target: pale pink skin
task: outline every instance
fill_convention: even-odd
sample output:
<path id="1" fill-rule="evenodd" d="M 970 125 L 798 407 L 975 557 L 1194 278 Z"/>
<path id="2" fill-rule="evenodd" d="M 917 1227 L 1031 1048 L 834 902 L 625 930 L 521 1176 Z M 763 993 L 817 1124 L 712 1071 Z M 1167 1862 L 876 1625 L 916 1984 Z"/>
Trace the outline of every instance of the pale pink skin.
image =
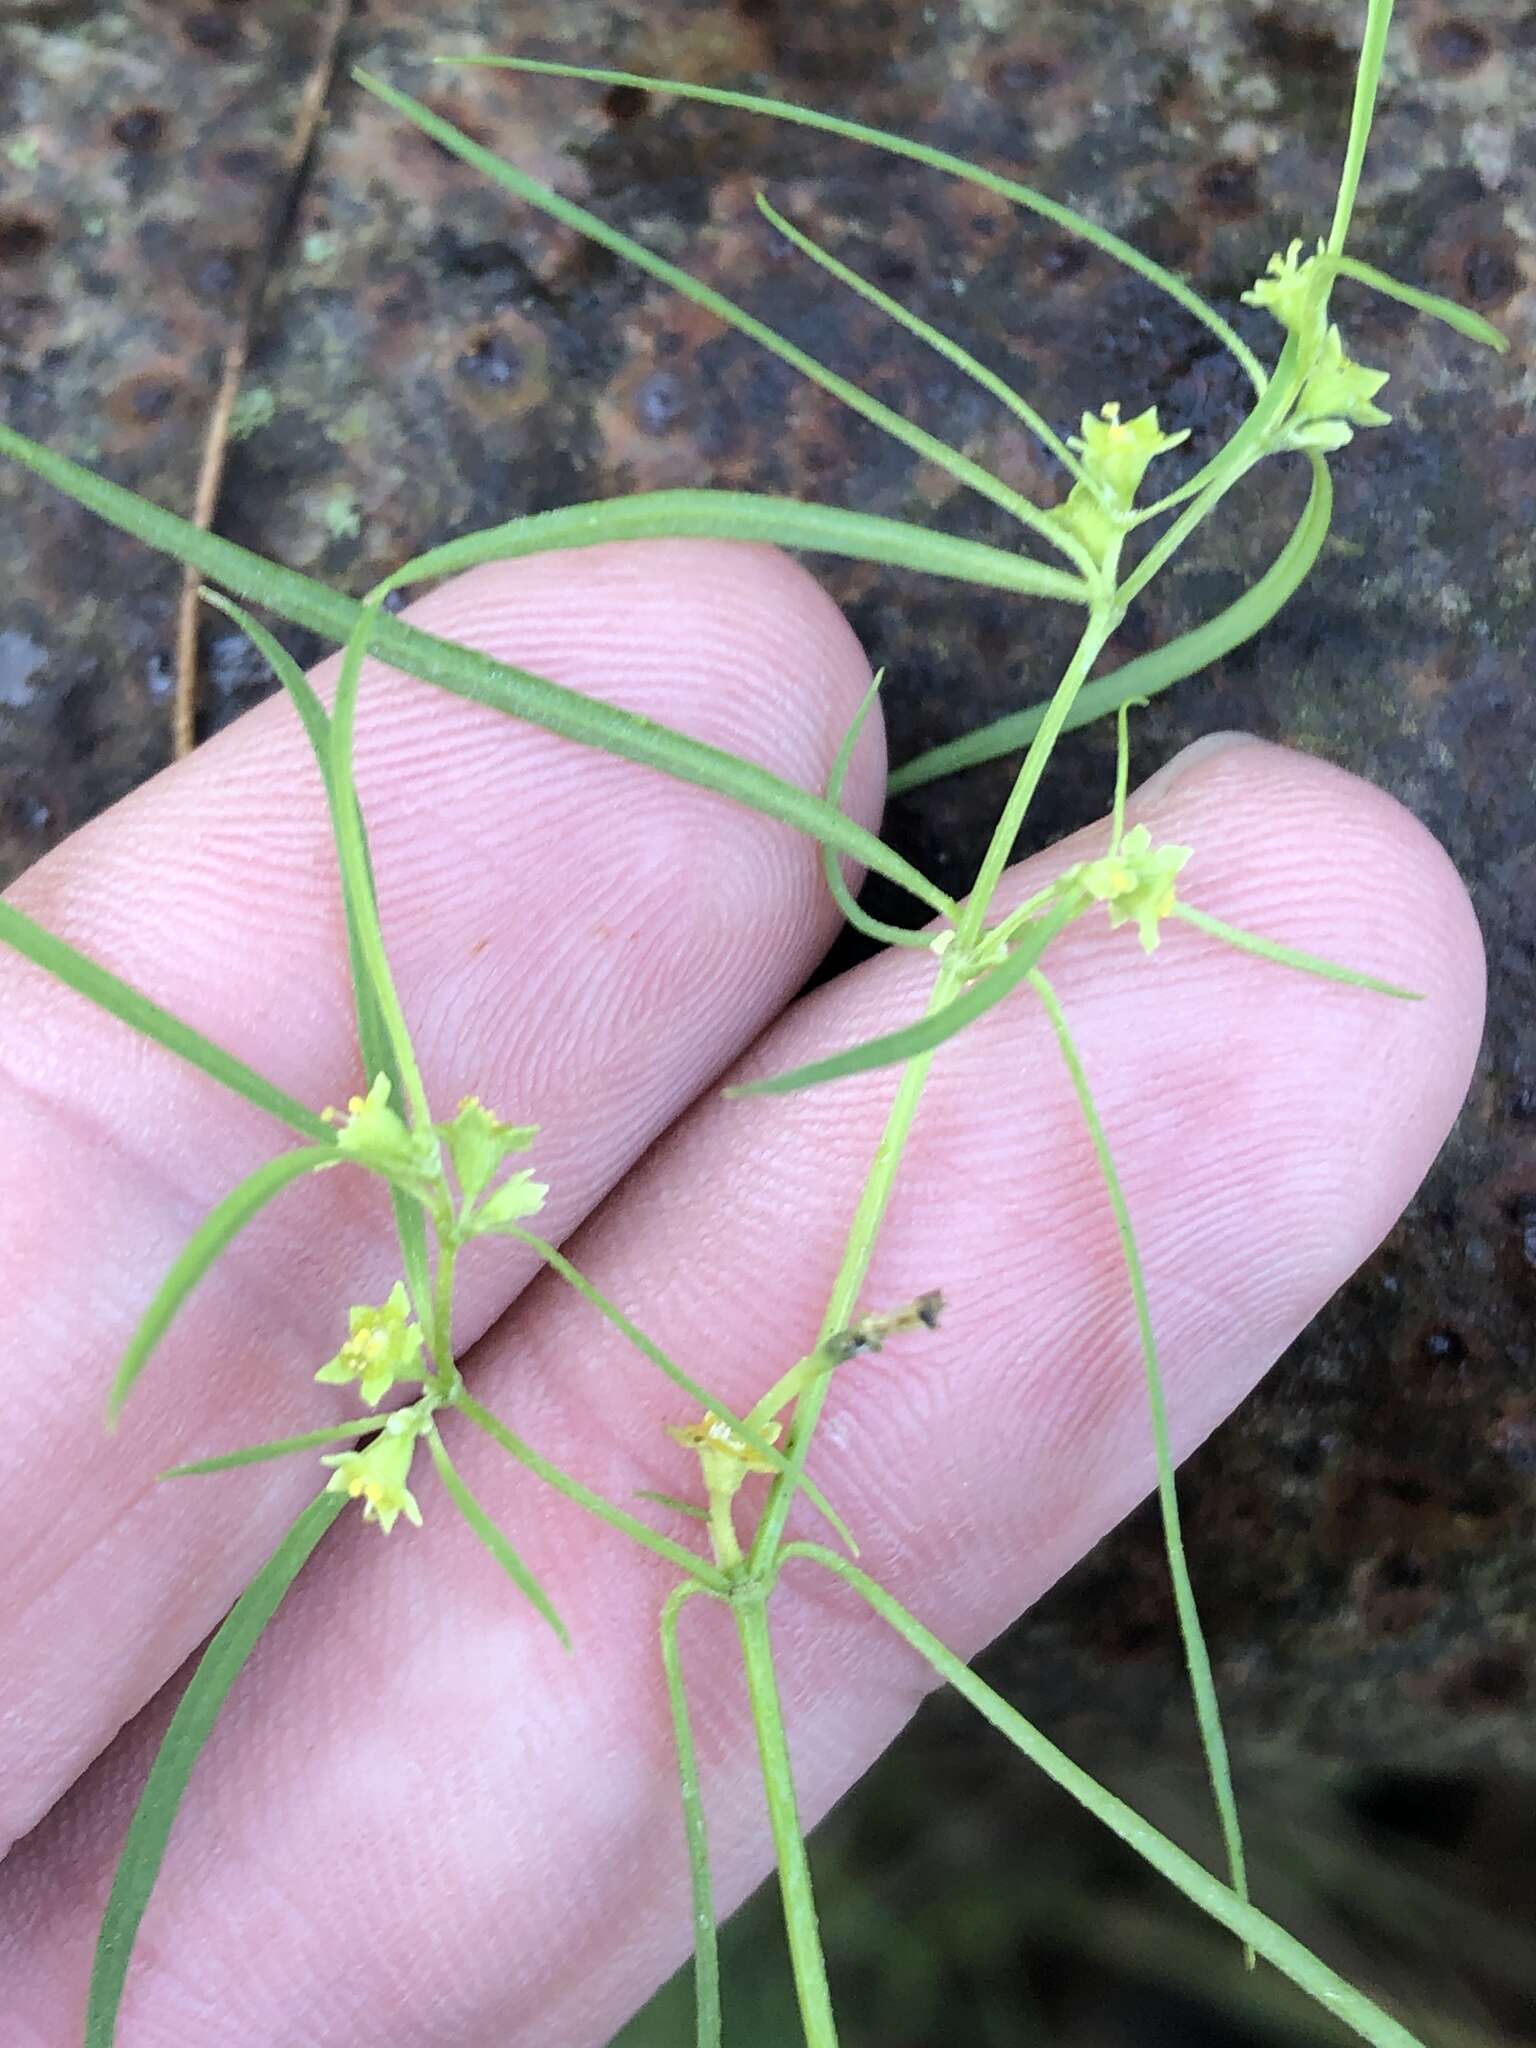
<path id="1" fill-rule="evenodd" d="M 686 1954 L 687 1876 L 655 1630 L 668 1569 L 581 1515 L 460 1426 L 451 1437 L 463 1473 L 550 1589 L 577 1643 L 568 1657 L 418 1471 L 427 1526 L 383 1537 L 349 1512 L 263 1642 L 197 1769 L 129 1979 L 121 2048 L 364 2048 L 578 2048 L 601 2043 Z M 774 1071 L 911 1019 L 933 974 L 924 956 L 884 957 L 784 1009 L 836 927 L 811 846 L 715 798 L 374 671 L 365 680 L 358 751 L 391 952 L 435 1101 L 475 1091 L 508 1116 L 540 1120 L 550 1233 L 681 1362 L 743 1407 L 812 1340 L 894 1080 L 888 1071 L 788 1099 L 724 1102 L 716 1077 Z M 311 1458 L 156 1487 L 165 1465 L 352 1412 L 355 1395 L 310 1384 L 354 1301 L 382 1299 L 398 1269 L 377 1185 L 336 1172 L 283 1197 L 185 1310 L 110 1441 L 100 1419 L 115 1356 L 188 1228 L 236 1178 L 288 1141 L 278 1127 L 11 958 L 0 962 L 0 1277 L 8 1310 L 0 1486 L 0 1828 L 17 1844 L 0 1872 L 0 2045 L 55 2048 L 77 2036 L 96 1920 L 176 1674 L 319 1481 Z M 1318 984 L 1171 926 L 1155 960 L 1095 915 L 1053 950 L 1053 974 L 1082 1046 L 1138 1222 L 1180 1454 L 1210 1432 L 1390 1227 L 1437 1152 L 1466 1092 L 1482 1025 L 1483 951 L 1466 895 L 1440 848 L 1392 799 L 1315 759 L 1230 741 L 1194 748 L 1134 800 L 1156 839 L 1192 843 L 1185 893 L 1216 915 L 1423 990 L 1416 1006 Z M 1131 1309 L 1103 1188 L 1043 1013 L 1022 995 L 940 1055 L 864 1298 L 877 1307 L 943 1288 L 945 1321 L 841 1372 L 813 1464 L 882 1579 L 962 1655 L 977 1651 L 1148 1491 L 1154 1469 Z M 292 712 L 275 701 L 75 837 L 20 882 L 14 900 L 319 1108 L 358 1085 L 324 805 Z M 868 676 L 853 635 L 809 576 L 769 550 L 654 542 L 476 572 L 416 607 L 422 622 L 820 786 Z M 663 1428 L 686 1404 L 559 1284 L 501 1245 L 468 1260 L 458 1325 L 475 1391 L 537 1445 L 617 1500 L 695 1479 Z M 930 1682 L 925 1666 L 831 1581 L 795 1566 L 772 1611 L 806 1819 L 821 1815 L 903 1726 Z M 722 1908 L 742 1898 L 771 1863 L 728 1613 L 697 1601 L 683 1622 Z M 847 805 L 877 824 L 884 752 L 873 729 L 856 758 Z M 1009 875 L 1003 905 L 1104 841 L 1102 828 Z"/>

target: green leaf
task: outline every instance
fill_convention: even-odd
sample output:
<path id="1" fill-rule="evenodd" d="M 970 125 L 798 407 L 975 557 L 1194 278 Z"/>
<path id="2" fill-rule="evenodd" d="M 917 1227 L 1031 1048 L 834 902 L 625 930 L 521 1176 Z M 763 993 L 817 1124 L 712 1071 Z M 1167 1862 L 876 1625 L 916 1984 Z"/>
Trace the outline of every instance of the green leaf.
<path id="1" fill-rule="evenodd" d="M 379 1432 L 386 1417 L 373 1415 L 279 1440 L 274 1440 L 172 1467 L 157 1476 L 162 1480 L 217 1473 L 275 1459 L 316 1448 L 336 1441 Z"/>
<path id="2" fill-rule="evenodd" d="M 313 688 L 285 648 L 239 604 L 206 587 L 200 593 L 204 601 L 230 618 L 247 636 L 269 664 L 295 708 L 306 731 L 321 776 L 338 850 L 340 833 L 335 782 L 332 771 L 330 720 Z M 404 1099 L 399 1069 L 363 960 L 358 909 L 342 869 L 342 889 L 350 971 L 363 1073 L 370 1079 L 383 1072 L 390 1079 L 394 1100 Z M 431 1300 L 424 1219 L 419 1204 L 393 1183 L 390 1193 L 408 1286 L 417 1305 Z M 359 816 L 369 914 L 377 920 L 376 894 L 365 829 Z"/>
<path id="3" fill-rule="evenodd" d="M 673 1728 L 691 1880 L 696 2028 L 696 2048 L 721 2048 L 722 2024 L 717 1926 L 713 1900 L 707 1827 L 678 1638 L 678 1617 L 682 1605 L 700 1589 L 691 1582 L 672 1591 L 664 1605 L 660 1628 L 662 1656 Z"/>
<path id="4" fill-rule="evenodd" d="M 1333 520 L 1333 486 L 1325 460 L 1311 456 L 1313 479 L 1306 507 L 1282 550 L 1264 576 L 1230 606 L 1192 631 L 1085 686 L 1063 725 L 1067 732 L 1115 713 L 1127 703 L 1152 696 L 1227 655 L 1262 630 L 1301 588 L 1320 554 Z M 1041 704 L 1008 716 L 926 753 L 896 769 L 888 778 L 888 793 L 894 796 L 1023 748 L 1036 735 L 1049 707 Z"/>
<path id="5" fill-rule="evenodd" d="M 1424 1000 L 1422 994 L 1267 939 L 1232 926 L 1180 900 L 1171 913 L 1188 924 L 1236 949 L 1317 978 L 1412 1003 Z"/>
<path id="6" fill-rule="evenodd" d="M 709 1518 L 708 1510 L 669 1494 L 651 1489 L 637 1489 L 635 1497 L 702 1522 L 707 1522 Z"/>
<path id="7" fill-rule="evenodd" d="M 822 857 L 829 890 L 848 924 L 879 944 L 923 951 L 931 946 L 931 937 L 872 917 L 861 908 L 843 876 L 841 860 L 830 848 L 822 847 Z M 832 767 L 826 793 L 829 802 L 840 805 L 847 772 L 869 713 L 879 692 L 885 675 L 882 669 L 874 677 L 842 741 Z"/>
<path id="8" fill-rule="evenodd" d="M 382 612 L 372 627 L 372 652 L 400 671 L 575 742 L 645 765 L 684 783 L 699 786 L 832 845 L 894 882 L 944 916 L 954 913 L 951 899 L 901 857 L 818 797 L 785 782 L 756 764 L 467 648 L 439 638 Z M 0 424 L 0 455 L 9 455 L 99 516 L 243 596 L 344 645 L 365 608 L 356 601 L 191 524 Z"/>
<path id="9" fill-rule="evenodd" d="M 571 1648 L 570 1636 L 547 1593 L 508 1539 L 483 1508 L 455 1469 L 435 1427 L 426 1432 L 429 1449 L 440 1478 L 466 1523 L 517 1588 L 554 1631 L 567 1650 Z"/>
<path id="10" fill-rule="evenodd" d="M 1267 379 L 1261 365 L 1227 322 L 1191 286 L 1121 238 L 1034 189 L 947 152 L 889 132 L 771 98 L 641 74 L 528 59 L 476 55 L 438 58 L 437 62 L 503 68 L 538 75 L 570 78 L 596 84 L 628 86 L 738 110 L 833 134 L 917 162 L 998 195 L 1046 219 L 1142 276 L 1199 320 L 1238 361 L 1256 388 L 1262 390 Z"/>
<path id="11" fill-rule="evenodd" d="M 1507 336 L 1481 316 L 1451 299 L 1410 285 L 1372 266 L 1347 256 L 1341 256 L 1336 263 L 1338 273 L 1422 313 L 1442 321 L 1464 337 L 1504 355 L 1512 346 Z"/>
<path id="12" fill-rule="evenodd" d="M 990 472 L 825 367 L 778 332 L 736 306 L 733 301 L 487 149 L 426 106 L 364 70 L 355 67 L 352 78 L 443 147 L 528 204 L 573 229 L 740 332 L 844 404 L 849 409 L 1050 541 L 1086 574 L 1092 572 L 1092 558 L 1036 506 Z M 1072 596 L 1082 598 L 1080 585 Z"/>
<path id="13" fill-rule="evenodd" d="M 450 575 L 487 562 L 634 539 L 698 537 L 760 543 L 910 569 L 971 584 L 1080 603 L 1084 594 L 1080 579 L 997 548 L 881 516 L 753 493 L 678 488 L 637 494 L 532 514 L 446 543 L 420 556 L 370 592 L 375 599 L 417 581 Z"/>
<path id="14" fill-rule="evenodd" d="M 180 1308 L 217 1258 L 264 1207 L 299 1178 L 341 1163 L 333 1145 L 293 1149 L 264 1164 L 226 1196 L 202 1222 L 174 1263 L 144 1315 L 118 1369 L 108 1401 L 108 1424 L 114 1428 L 134 1383 Z"/>
<path id="15" fill-rule="evenodd" d="M 713 1414 L 780 1473 L 788 1470 L 788 1459 L 764 1435 L 674 1362 L 662 1348 L 552 1244 L 525 1229 L 515 1228 L 508 1233 L 527 1245 L 575 1292 L 669 1380 L 701 1408 Z M 801 1473 L 797 1480 L 812 1505 L 856 1557 L 860 1551 L 845 1522 L 816 1483 Z"/>
<path id="16" fill-rule="evenodd" d="M 650 1527 L 600 1495 L 538 1453 L 463 1389 L 457 1388 L 453 1404 L 513 1458 L 562 1495 L 677 1568 L 708 1591 L 722 1595 L 728 1587 L 724 1574 L 703 1558 Z"/>
<path id="17" fill-rule="evenodd" d="M 815 1562 L 843 1581 L 1026 1758 L 1202 1910 L 1233 1933 L 1374 2048 L 1425 2048 L 1425 2044 L 1255 1907 L 1238 1899 L 1224 1884 L 1063 1753 L 859 1567 L 820 1546 L 797 1542 L 784 1547 L 783 1558 L 802 1557 Z"/>
<path id="18" fill-rule="evenodd" d="M 757 206 L 771 225 L 797 249 L 940 356 L 1003 405 L 1031 431 L 1049 453 L 1066 468 L 1076 481 L 1087 482 L 1084 468 L 1067 443 L 1032 405 L 1004 380 L 962 346 L 841 261 L 778 213 L 761 193 L 757 195 Z"/>
<path id="19" fill-rule="evenodd" d="M 163 1737 L 122 1849 L 97 1941 L 85 2025 L 84 2048 L 114 2048 L 120 2003 L 138 1929 L 161 1868 L 171 1830 L 193 1769 L 234 1682 L 291 1585 L 345 1504 L 344 1497 L 321 1494 L 294 1522 L 271 1557 L 254 1578 L 208 1645 Z"/>
<path id="20" fill-rule="evenodd" d="M 1025 979 L 1054 939 L 1075 914 L 1075 906 L 1065 902 L 1020 934 L 1017 945 L 1001 965 L 939 1010 L 901 1029 L 788 1072 L 725 1090 L 731 1098 L 788 1093 L 918 1057 L 934 1050 L 1004 999 Z"/>
<path id="21" fill-rule="evenodd" d="M 1226 1738 L 1207 1645 L 1186 1555 L 1164 1384 L 1143 1267 L 1128 1204 L 1111 1149 L 1078 1049 L 1053 987 L 1038 970 L 1029 979 L 1045 1009 L 1069 1075 L 1107 1193 L 1133 1299 L 1148 1396 L 1164 1544 L 1197 1723 L 1220 1824 L 1233 1893 L 1246 1904 L 1249 1898 L 1245 1855 Z M 1247 1964 L 1253 1966 L 1253 1950 L 1245 1949 Z"/>
<path id="22" fill-rule="evenodd" d="M 13 905 L 0 901 L 0 941 L 87 999 L 305 1137 L 322 1140 L 328 1133 L 320 1117 L 210 1040 L 39 925 Z"/>

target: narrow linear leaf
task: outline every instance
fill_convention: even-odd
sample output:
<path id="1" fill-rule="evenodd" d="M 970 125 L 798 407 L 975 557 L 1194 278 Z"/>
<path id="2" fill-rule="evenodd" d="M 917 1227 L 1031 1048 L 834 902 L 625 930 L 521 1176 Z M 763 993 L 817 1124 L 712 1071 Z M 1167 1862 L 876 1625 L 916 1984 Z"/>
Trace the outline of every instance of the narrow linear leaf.
<path id="1" fill-rule="evenodd" d="M 1048 452 L 1069 471 L 1075 481 L 1088 482 L 1085 470 L 1066 442 L 1031 404 L 1003 379 L 952 338 L 916 314 L 832 254 L 779 213 L 760 192 L 756 204 L 770 224 L 798 250 L 933 351 L 994 398 L 1024 424 Z"/>
<path id="2" fill-rule="evenodd" d="M 862 909 L 844 877 L 840 857 L 826 846 L 821 849 L 827 887 L 848 925 L 879 944 L 923 951 L 931 946 L 931 939 L 923 934 L 879 920 Z M 826 794 L 829 802 L 840 806 L 847 773 L 869 713 L 876 700 L 884 678 L 883 669 L 875 675 L 841 743 L 831 769 Z"/>
<path id="3" fill-rule="evenodd" d="M 807 1558 L 840 1578 L 929 1663 L 931 1667 L 1026 1758 L 1203 1911 L 1235 1935 L 1374 2048 L 1425 2048 L 1425 2044 L 1253 1905 L 1244 1902 L 1211 1873 L 1076 1764 L 861 1569 L 823 1547 L 799 1542 L 787 1545 L 782 1556 Z"/>
<path id="4" fill-rule="evenodd" d="M 1045 1009 L 1067 1069 L 1110 1204 L 1133 1302 L 1146 1382 L 1164 1545 L 1196 1718 L 1224 1844 L 1232 1890 L 1245 1903 L 1248 1899 L 1245 1853 L 1226 1737 L 1205 1634 L 1187 1560 L 1164 1384 L 1143 1266 L 1127 1199 L 1084 1066 L 1064 1012 L 1049 981 L 1037 970 L 1029 980 Z M 1245 1959 L 1252 1968 L 1253 1952 L 1245 1947 Z"/>
<path id="5" fill-rule="evenodd" d="M 676 1588 L 664 1604 L 660 1626 L 661 1650 L 672 1720 L 691 1884 L 696 2026 L 696 2048 L 721 2048 L 722 2024 L 717 1926 L 713 1899 L 707 1826 L 678 1637 L 678 1617 L 683 1604 L 700 1589 L 692 1583 Z"/>
<path id="6" fill-rule="evenodd" d="M 572 1648 L 569 1634 L 547 1593 L 508 1539 L 483 1508 L 455 1469 L 435 1427 L 426 1432 L 430 1454 L 445 1488 L 467 1524 L 512 1582 L 554 1631 L 566 1649 Z"/>
<path id="7" fill-rule="evenodd" d="M 450 541 L 420 556 L 382 582 L 372 594 L 375 598 L 417 581 L 449 575 L 488 562 L 624 540 L 692 537 L 765 543 L 908 569 L 983 586 L 1080 604 L 1087 593 L 1080 578 L 997 548 L 885 517 L 761 494 L 710 490 L 678 489 L 643 493 L 532 514 Z"/>
<path id="8" fill-rule="evenodd" d="M 1466 338 L 1506 355 L 1511 345 L 1507 336 L 1480 315 L 1449 298 L 1414 287 L 1372 266 L 1347 256 L 1341 256 L 1336 263 L 1338 273 L 1446 324 Z"/>
<path id="9" fill-rule="evenodd" d="M 1233 604 L 1192 631 L 1085 686 L 1063 725 L 1069 732 L 1113 714 L 1132 700 L 1152 696 L 1226 656 L 1265 628 L 1302 586 L 1319 557 L 1332 523 L 1334 493 L 1328 465 L 1320 456 L 1312 455 L 1313 480 L 1306 507 L 1286 543 L 1267 572 Z M 1021 749 L 1036 735 L 1049 707 L 1043 703 L 1007 716 L 898 767 L 888 778 L 887 793 L 893 796 Z"/>
<path id="10" fill-rule="evenodd" d="M 741 333 L 874 426 L 1023 523 L 1074 562 L 1082 573 L 1092 573 L 1092 558 L 1079 542 L 1035 505 L 989 471 L 830 370 L 775 329 L 744 311 L 721 293 L 492 152 L 425 105 L 360 68 L 353 69 L 354 80 L 442 146 L 529 205 L 568 226 Z"/>
<path id="11" fill-rule="evenodd" d="M 1052 941 L 1073 917 L 1074 907 L 1065 903 L 1022 933 L 1015 948 L 998 968 L 936 1012 L 896 1031 L 785 1073 L 726 1089 L 731 1098 L 788 1093 L 912 1059 L 935 1050 L 1005 998 L 1028 976 Z"/>
<path id="12" fill-rule="evenodd" d="M 635 1497 L 702 1522 L 710 1520 L 708 1510 L 669 1494 L 651 1489 L 637 1489 Z"/>
<path id="13" fill-rule="evenodd" d="M 322 1493 L 299 1516 L 233 1608 L 206 1649 L 166 1731 L 137 1806 L 119 1861 L 98 1937 L 89 1991 L 83 2048 L 114 2048 L 119 2008 L 139 1926 L 162 1865 L 169 1837 L 193 1768 L 238 1675 L 296 1577 L 346 1503 L 344 1496 Z"/>
<path id="14" fill-rule="evenodd" d="M 511 1456 L 550 1487 L 677 1568 L 710 1592 L 720 1594 L 728 1590 L 725 1575 L 703 1558 L 650 1527 L 589 1488 L 539 1454 L 461 1387 L 456 1393 L 454 1405 Z"/>
<path id="15" fill-rule="evenodd" d="M 298 1179 L 340 1163 L 334 1145 L 297 1148 L 265 1163 L 227 1195 L 201 1223 L 172 1266 L 145 1313 L 117 1371 L 108 1400 L 108 1423 L 115 1428 L 129 1393 L 169 1325 L 216 1259 L 263 1208 Z"/>
<path id="16" fill-rule="evenodd" d="M 323 1446 L 328 1443 L 378 1432 L 388 1417 L 374 1415 L 326 1427 L 283 1439 L 270 1441 L 168 1468 L 157 1476 L 162 1480 L 206 1475 L 273 1460 Z"/>
<path id="17" fill-rule="evenodd" d="M 1191 926 L 1240 951 L 1325 980 L 1404 1001 L 1417 1002 L 1424 999 L 1422 994 L 1356 971 L 1296 949 L 1289 948 L 1230 925 L 1182 901 L 1175 904 L 1173 914 Z"/>
<path id="18" fill-rule="evenodd" d="M 1262 366 L 1228 323 L 1185 281 L 1097 223 L 1029 187 L 952 154 L 902 136 L 772 98 L 630 72 L 529 59 L 472 55 L 438 58 L 438 62 L 510 69 L 537 75 L 564 77 L 597 84 L 628 86 L 733 109 L 837 135 L 883 152 L 906 158 L 992 192 L 1049 221 L 1145 278 L 1199 320 L 1237 360 L 1255 387 L 1262 390 L 1266 380 Z"/>
<path id="19" fill-rule="evenodd" d="M 269 664 L 293 704 L 308 737 L 324 787 L 339 858 L 340 828 L 331 758 L 331 723 L 322 703 L 298 665 L 269 631 L 239 604 L 206 586 L 201 593 L 204 601 L 230 618 L 247 636 Z M 350 972 L 363 1074 L 370 1079 L 382 1072 L 390 1079 L 394 1101 L 404 1100 L 401 1075 L 364 962 L 357 907 L 342 866 L 342 887 Z M 408 1286 L 417 1307 L 431 1299 L 425 1226 L 420 1205 L 399 1188 L 391 1184 L 390 1193 Z M 376 893 L 365 828 L 359 814 L 358 826 L 363 838 L 363 862 L 370 915 L 377 919 Z"/>
<path id="20" fill-rule="evenodd" d="M 788 1460 L 763 1433 L 741 1417 L 682 1368 L 555 1246 L 526 1229 L 518 1228 L 507 1233 L 532 1249 L 549 1267 L 660 1372 L 703 1409 L 712 1413 L 779 1472 L 789 1471 Z M 798 1481 L 810 1502 L 855 1557 L 860 1551 L 841 1515 L 832 1506 L 819 1486 L 802 1473 Z"/>
<path id="21" fill-rule="evenodd" d="M 324 1138 L 328 1133 L 321 1118 L 228 1052 L 39 925 L 13 905 L 0 901 L 0 941 L 82 996 L 305 1137 Z"/>
<path id="22" fill-rule="evenodd" d="M 702 787 L 844 851 L 947 917 L 955 910 L 952 900 L 899 855 L 820 798 L 737 756 L 689 738 L 660 723 L 603 703 L 381 613 L 373 628 L 373 653 L 406 674 L 580 744 L 628 759 L 691 785 Z M 0 423 L 0 454 L 10 456 L 107 521 L 292 622 L 345 644 L 364 608 L 361 604 L 181 519 Z"/>

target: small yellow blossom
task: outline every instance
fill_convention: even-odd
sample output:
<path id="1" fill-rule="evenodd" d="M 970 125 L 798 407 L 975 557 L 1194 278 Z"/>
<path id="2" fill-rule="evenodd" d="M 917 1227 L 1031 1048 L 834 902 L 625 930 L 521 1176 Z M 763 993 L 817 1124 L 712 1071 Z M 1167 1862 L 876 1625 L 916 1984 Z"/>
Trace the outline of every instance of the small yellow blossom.
<path id="1" fill-rule="evenodd" d="M 372 1408 L 397 1381 L 424 1377 L 419 1368 L 424 1340 L 422 1328 L 411 1320 L 410 1302 L 403 1283 L 397 1282 L 385 1303 L 378 1307 L 354 1306 L 349 1313 L 350 1334 L 338 1353 L 314 1375 L 317 1381 L 336 1385 L 358 1381 L 361 1397 Z"/>
<path id="2" fill-rule="evenodd" d="M 325 1456 L 321 1462 L 333 1470 L 325 1491 L 344 1494 L 364 1502 L 364 1521 L 376 1522 L 387 1535 L 401 1513 L 416 1527 L 422 1526 L 420 1507 L 406 1484 L 414 1454 L 418 1429 L 416 1417 L 408 1410 L 391 1419 L 379 1436 L 363 1449 Z"/>
<path id="3" fill-rule="evenodd" d="M 1127 832 L 1115 852 L 1071 869 L 1056 884 L 1058 894 L 1107 904 L 1113 928 L 1133 919 L 1138 927 L 1143 947 L 1148 953 L 1158 948 L 1160 923 L 1176 907 L 1176 879 L 1190 857 L 1192 849 L 1175 845 L 1153 848 L 1146 826 L 1138 825 Z"/>
<path id="4" fill-rule="evenodd" d="M 405 1186 L 416 1187 L 436 1180 L 440 1171 L 436 1139 L 431 1133 L 413 1133 L 390 1104 L 391 1084 L 387 1075 L 381 1073 L 374 1079 L 366 1096 L 351 1096 L 344 1114 L 327 1109 L 324 1120 L 339 1124 L 335 1146 L 342 1155 Z"/>
<path id="5" fill-rule="evenodd" d="M 1126 531 L 1147 469 L 1156 457 L 1179 447 L 1189 438 L 1187 431 L 1171 435 L 1162 433 L 1155 407 L 1128 422 L 1122 421 L 1120 405 L 1106 402 L 1099 415 L 1083 414 L 1080 434 L 1070 444 L 1081 457 L 1087 481 L 1076 483 L 1066 502 L 1051 515 L 1078 538 L 1098 562 L 1103 560 L 1112 544 Z"/>
<path id="6" fill-rule="evenodd" d="M 448 1149 L 462 1194 L 470 1203 L 476 1200 L 511 1152 L 527 1150 L 537 1134 L 538 1126 L 503 1123 L 475 1097 L 463 1097 L 453 1120 L 435 1126 Z"/>
<path id="7" fill-rule="evenodd" d="M 774 1473 L 776 1465 L 743 1440 L 728 1424 L 710 1411 L 698 1423 L 669 1427 L 668 1432 L 678 1443 L 698 1454 L 705 1487 L 711 1499 L 732 1499 L 750 1473 Z M 775 1443 L 781 1432 L 779 1423 L 766 1425 L 761 1432 L 768 1443 Z"/>

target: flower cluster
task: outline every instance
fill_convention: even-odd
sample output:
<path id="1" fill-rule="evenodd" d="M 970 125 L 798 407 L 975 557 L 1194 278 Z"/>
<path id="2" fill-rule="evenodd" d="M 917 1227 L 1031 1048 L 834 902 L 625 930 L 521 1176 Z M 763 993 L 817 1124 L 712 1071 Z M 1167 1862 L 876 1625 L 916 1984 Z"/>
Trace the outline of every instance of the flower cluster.
<path id="1" fill-rule="evenodd" d="M 1302 258 L 1303 242 L 1296 240 L 1283 255 L 1272 256 L 1265 273 L 1243 297 L 1245 303 L 1266 309 L 1300 345 L 1303 376 L 1301 390 L 1284 435 L 1284 447 L 1323 453 L 1335 452 L 1351 442 L 1355 428 L 1389 425 L 1392 417 L 1373 402 L 1389 379 L 1389 373 L 1357 363 L 1347 355 L 1338 326 L 1327 321 L 1327 306 L 1332 273 L 1322 241 L 1312 255 Z"/>
<path id="2" fill-rule="evenodd" d="M 1106 402 L 1099 415 L 1083 414 L 1080 435 L 1069 444 L 1081 458 L 1085 480 L 1077 483 L 1065 503 L 1051 515 L 1089 550 L 1096 562 L 1103 562 L 1130 525 L 1136 498 L 1152 460 L 1182 445 L 1189 437 L 1187 430 L 1173 435 L 1162 433 L 1155 407 L 1128 422 L 1122 421 L 1120 405 Z"/>
<path id="3" fill-rule="evenodd" d="M 1145 825 L 1135 825 L 1112 852 L 1096 860 L 1074 866 L 1056 881 L 1057 896 L 1078 900 L 1083 907 L 1095 902 L 1107 904 L 1113 928 L 1133 920 L 1137 925 L 1144 950 L 1150 953 L 1159 945 L 1159 925 L 1177 907 L 1176 882 L 1193 849 L 1177 845 L 1153 846 Z"/>

